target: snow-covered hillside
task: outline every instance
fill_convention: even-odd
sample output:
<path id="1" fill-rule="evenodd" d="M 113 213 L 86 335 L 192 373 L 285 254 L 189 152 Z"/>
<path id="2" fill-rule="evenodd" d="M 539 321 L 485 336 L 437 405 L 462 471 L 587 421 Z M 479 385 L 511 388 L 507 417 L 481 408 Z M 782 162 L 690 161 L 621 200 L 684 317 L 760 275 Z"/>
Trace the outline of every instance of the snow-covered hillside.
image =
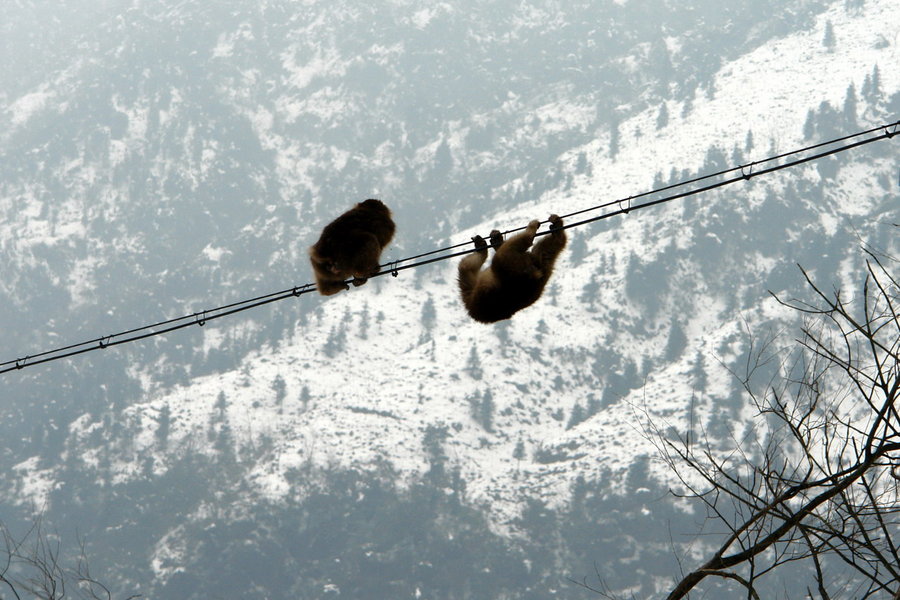
<path id="1" fill-rule="evenodd" d="M 464 474 L 470 501 L 489 508 L 499 525 L 510 524 L 529 495 L 563 504 L 576 478 L 624 477 L 637 457 L 654 453 L 641 428 L 647 418 L 683 431 L 693 398 L 726 398 L 735 384 L 725 368 L 743 352 L 744 320 L 754 325 L 786 316 L 765 293 L 777 258 L 752 260 L 744 272 L 703 273 L 684 265 L 671 266 L 673 287 L 656 300 L 666 307 L 655 312 L 626 292 L 632 260 L 653 264 L 675 249 L 690 250 L 703 230 L 702 220 L 723 211 L 776 210 L 765 202 L 767 194 L 780 194 L 786 180 L 817 176 L 807 168 L 799 173 L 780 173 L 701 198 L 700 216 L 687 220 L 680 204 L 614 218 L 607 227 L 572 231 L 587 243 L 588 255 L 578 263 L 564 254 L 547 297 L 505 325 L 484 326 L 468 320 L 455 290 L 455 263 L 443 263 L 421 275 L 381 279 L 328 300 L 318 298 L 280 306 L 281 311 L 307 313 L 283 345 L 263 349 L 232 372 L 200 377 L 129 408 L 125 417 L 146 424 L 129 462 L 117 466 L 125 478 L 155 446 L 155 417 L 165 405 L 171 412 L 171 438 L 177 445 L 189 439 L 202 446 L 224 393 L 227 420 L 239 445 L 256 445 L 261 437 L 271 438 L 271 448 L 247 476 L 254 489 L 274 499 L 290 493 L 285 473 L 308 464 L 364 469 L 388 461 L 402 474 L 420 474 L 428 469 L 425 435 L 430 427 L 446 431 L 445 451 Z M 593 174 L 578 176 L 570 190 L 554 189 L 453 238 L 455 242 L 496 227 L 513 228 L 552 212 L 565 213 L 648 190 L 656 173 L 700 169 L 710 147 L 743 147 L 749 130 L 754 141 L 745 162 L 804 146 L 803 129 L 808 111 L 824 102 L 840 107 L 851 85 L 858 89 L 878 64 L 885 95 L 900 90 L 896 69 L 897 47 L 883 42 L 892 38 L 894 8 L 889 1 L 869 2 L 860 13 L 848 16 L 838 2 L 809 29 L 774 41 L 723 67 L 713 81 L 714 94 L 697 97 L 687 117 L 673 116 L 666 127 L 656 129 L 657 106 L 621 122 L 622 151 L 611 161 L 603 137 L 566 153 L 571 169 L 582 151 L 589 156 Z M 841 229 L 866 228 L 884 200 L 879 189 L 860 194 L 873 170 L 889 170 L 899 151 L 889 141 L 872 150 L 882 158 L 869 165 L 849 154 L 838 178 L 825 186 L 826 203 L 810 212 L 814 222 L 783 223 L 785 233 L 800 240 Z M 636 368 L 624 395 L 573 426 L 571 414 L 599 401 L 612 376 L 624 374 L 623 365 L 603 363 L 607 355 L 630 357 Z M 674 323 L 683 328 L 687 345 L 675 358 L 663 355 Z M 862 104 L 860 126 L 891 119 Z M 488 428 L 476 415 L 486 393 L 494 406 Z M 701 392 L 691 377 L 700 356 L 709 381 Z M 840 43 L 832 50 L 822 44 L 826 23 L 832 23 Z M 722 297 L 723 288 L 754 299 L 738 306 Z M 227 322 L 206 333 L 221 340 Z M 283 400 L 277 400 L 273 382 L 284 382 Z M 433 303 L 434 320 L 422 316 L 427 303 Z M 584 299 L 588 281 L 596 282 L 590 301 Z M 752 250 L 765 240 L 749 238 L 745 246 Z M 545 120 L 566 118 L 564 107 Z M 669 114 L 681 115 L 681 106 L 670 105 Z M 164 456 L 155 468 L 166 469 Z M 401 258 L 389 249 L 386 258 Z"/>
<path id="2" fill-rule="evenodd" d="M 408 270 L 328 298 L 310 294 L 158 337 L 7 373 L 0 405 L 1 465 L 0 523 L 26 523 L 37 511 L 101 564 L 116 591 L 183 600 L 218 597 L 526 598 L 575 597 L 568 575 L 618 578 L 622 595 L 651 596 L 678 567 L 660 531 L 685 514 L 665 493 L 671 481 L 645 431 L 674 436 L 692 427 L 718 451 L 756 431 L 743 390 L 729 370 L 740 372 L 753 340 L 783 333 L 771 350 L 791 345 L 798 319 L 767 293 L 803 297 L 799 262 L 822 284 L 853 292 L 862 244 L 896 253 L 898 136 L 838 155 L 681 200 L 569 229 L 569 243 L 542 299 L 507 322 L 487 327 L 469 320 L 457 296 L 455 259 Z M 6 360 L 306 283 L 312 278 L 306 251 L 327 221 L 365 197 L 380 197 L 392 208 L 399 230 L 382 259 L 396 260 L 558 214 L 597 215 L 584 209 L 900 119 L 897 20 L 894 0 L 812 0 L 787 7 L 779 0 L 689 0 L 474 2 L 226 0 L 208 4 L 153 0 L 12 3 L 0 35 L 0 141 L 0 298 Z"/>

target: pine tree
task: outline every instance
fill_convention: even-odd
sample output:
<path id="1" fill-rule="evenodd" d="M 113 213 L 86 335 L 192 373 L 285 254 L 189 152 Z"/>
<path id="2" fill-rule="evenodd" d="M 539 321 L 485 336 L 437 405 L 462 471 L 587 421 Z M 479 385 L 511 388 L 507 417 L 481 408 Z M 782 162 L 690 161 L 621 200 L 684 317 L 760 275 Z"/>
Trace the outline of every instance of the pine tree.
<path id="1" fill-rule="evenodd" d="M 580 298 L 581 302 L 587 305 L 589 312 L 595 312 L 595 303 L 600 291 L 600 285 L 596 279 L 596 275 L 592 273 L 588 282 L 583 286 Z"/>
<path id="2" fill-rule="evenodd" d="M 833 52 L 833 51 L 836 46 L 836 39 L 833 24 L 830 20 L 826 22 L 825 31 L 823 39 L 823 45 L 829 52 Z"/>
<path id="3" fill-rule="evenodd" d="M 421 315 L 421 322 L 426 331 L 430 333 L 435 325 L 436 319 L 436 310 L 432 296 L 429 294 L 425 302 L 423 303 Z"/>
<path id="4" fill-rule="evenodd" d="M 473 344 L 467 361 L 465 369 L 469 376 L 476 380 L 481 380 L 483 373 L 481 367 L 480 359 L 474 344 Z"/>
<path id="5" fill-rule="evenodd" d="M 526 454 L 525 449 L 525 445 L 522 439 L 520 437 L 513 451 L 513 458 L 519 461 L 525 458 Z"/>
<path id="6" fill-rule="evenodd" d="M 671 362 L 680 358 L 687 345 L 687 338 L 683 330 L 678 322 L 673 320 L 671 324 L 669 335 L 665 352 L 665 360 Z"/>
<path id="7" fill-rule="evenodd" d="M 867 74 L 861 92 L 862 96 L 867 103 L 875 107 L 882 102 L 882 94 L 880 78 L 880 73 L 878 65 L 876 63 L 871 74 Z"/>
<path id="8" fill-rule="evenodd" d="M 308 386 L 304 385 L 302 388 L 298 399 L 301 405 L 303 411 L 308 410 L 310 399 L 311 401 L 311 395 Z"/>
<path id="9" fill-rule="evenodd" d="M 286 396 L 286 385 L 285 381 L 281 375 L 277 374 L 272 382 L 271 387 L 275 395 L 275 403 L 278 407 L 280 411 Z"/>
<path id="10" fill-rule="evenodd" d="M 669 122 L 669 114 L 667 105 L 664 101 L 660 107 L 659 112 L 657 117 L 656 126 L 657 130 L 661 130 L 667 126 Z"/>
<path id="11" fill-rule="evenodd" d="M 843 106 L 842 116 L 844 124 L 849 128 L 856 128 L 858 124 L 857 119 L 857 109 L 858 103 L 857 96 L 854 84 L 852 82 L 847 89 Z"/>
<path id="12" fill-rule="evenodd" d="M 586 419 L 586 415 L 585 410 L 581 405 L 576 403 L 572 410 L 568 423 L 567 422 L 566 429 L 568 430 L 576 426 L 582 422 Z"/>
<path id="13" fill-rule="evenodd" d="M 585 173 L 588 169 L 588 163 L 585 151 L 583 151 L 579 153 L 576 164 L 575 169 L 576 174 L 580 174 Z"/>
<path id="14" fill-rule="evenodd" d="M 369 318 L 369 314 L 368 303 L 364 303 L 362 311 L 360 317 L 358 337 L 364 340 L 368 338 Z"/>
<path id="15" fill-rule="evenodd" d="M 344 351 L 346 344 L 346 329 L 344 323 L 342 323 L 332 327 L 326 340 L 323 350 L 326 355 L 331 358 Z"/>
<path id="16" fill-rule="evenodd" d="M 614 117 L 610 124 L 610 131 L 609 154 L 610 158 L 614 159 L 618 155 L 620 148 L 620 139 L 619 122 L 618 117 Z"/>
<path id="17" fill-rule="evenodd" d="M 485 391 L 482 397 L 480 408 L 480 417 L 479 421 L 484 430 L 488 432 L 493 432 L 493 422 L 495 406 L 490 389 L 488 387 Z"/>
<path id="18" fill-rule="evenodd" d="M 588 236 L 575 232 L 570 235 L 568 246 L 568 251 L 571 263 L 576 266 L 581 264 L 584 260 L 588 252 L 588 247 L 586 239 Z"/>
<path id="19" fill-rule="evenodd" d="M 690 373 L 693 389 L 699 392 L 703 392 L 706 390 L 708 381 L 704 365 L 704 361 L 702 353 L 698 350 L 694 358 L 692 367 Z"/>
<path id="20" fill-rule="evenodd" d="M 168 404 L 164 404 L 160 409 L 156 418 L 157 424 L 155 435 L 159 448 L 163 451 L 167 451 L 171 422 L 171 411 Z"/>

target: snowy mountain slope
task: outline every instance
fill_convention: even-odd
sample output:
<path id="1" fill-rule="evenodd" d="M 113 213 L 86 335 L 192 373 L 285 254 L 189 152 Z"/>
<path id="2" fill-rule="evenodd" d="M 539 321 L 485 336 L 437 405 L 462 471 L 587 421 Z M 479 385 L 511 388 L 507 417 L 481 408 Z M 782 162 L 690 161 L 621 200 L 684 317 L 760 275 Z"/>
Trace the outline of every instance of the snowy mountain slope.
<path id="1" fill-rule="evenodd" d="M 896 138 L 831 159 L 575 229 L 544 299 L 505 324 L 487 327 L 469 321 L 457 298 L 454 261 L 378 279 L 330 299 L 310 296 L 150 340 L 14 373 L 4 381 L 0 429 L 8 443 L 0 458 L 9 476 L 0 482 L 0 521 L 27 521 L 36 507 L 62 529 L 75 523 L 120 590 L 164 598 L 255 597 L 397 597 L 524 598 L 575 597 L 559 585 L 560 573 L 623 575 L 622 588 L 641 596 L 675 568 L 658 528 L 681 519 L 664 496 L 667 476 L 642 432 L 649 418 L 668 436 L 692 424 L 720 449 L 755 425 L 729 367 L 739 371 L 752 336 L 782 331 L 789 346 L 795 317 L 770 300 L 767 290 L 802 298 L 798 261 L 825 284 L 854 288 L 861 242 L 896 250 Z M 15 3 L 0 46 L 23 58 L 2 63 L 0 116 L 13 126 L 0 129 L 0 317 L 8 358 L 309 281 L 305 250 L 324 223 L 362 197 L 381 196 L 395 211 L 399 234 L 383 258 L 390 260 L 603 202 L 895 119 L 900 109 L 892 5 L 882 0 L 795 3 L 632 0 L 628 2 L 381 4 L 227 0 L 213 4 L 115 0 L 92 6 L 64 36 L 55 21 L 31 40 L 42 3 Z"/>
<path id="2" fill-rule="evenodd" d="M 651 264 L 680 248 L 689 258 L 703 232 L 702 220 L 685 220 L 683 206 L 675 205 L 616 218 L 600 231 L 572 231 L 584 236 L 590 252 L 579 265 L 565 254 L 546 297 L 505 326 L 487 327 L 468 321 L 456 297 L 454 264 L 443 263 L 421 275 L 384 278 L 329 300 L 304 299 L 296 309 L 286 302 L 279 310 L 312 312 L 280 348 L 265 349 L 233 372 L 205 376 L 125 410 L 125 420 L 145 424 L 130 456 L 116 468 L 124 478 L 157 446 L 155 417 L 167 406 L 171 416 L 169 446 L 190 442 L 215 453 L 207 435 L 221 394 L 226 398 L 224 415 L 239 446 L 268 444 L 268 449 L 246 478 L 256 492 L 273 499 L 291 493 L 285 474 L 308 464 L 364 469 L 388 460 L 401 474 L 422 474 L 429 466 L 423 442 L 429 429 L 446 431 L 445 451 L 466 479 L 468 499 L 489 508 L 501 528 L 512 523 L 526 495 L 562 503 L 576 478 L 624 477 L 637 457 L 653 453 L 640 428 L 645 418 L 683 430 L 692 398 L 701 398 L 698 410 L 712 411 L 708 398 L 728 398 L 735 384 L 724 369 L 743 353 L 744 318 L 752 325 L 788 317 L 764 295 L 777 259 L 759 255 L 754 269 L 724 279 L 688 266 L 681 287 L 660 293 L 665 309 L 653 311 L 626 292 L 633 262 Z M 814 28 L 773 42 L 724 67 L 716 77 L 714 98 L 696 98 L 692 112 L 654 133 L 655 108 L 622 122 L 622 150 L 614 160 L 608 159 L 603 138 L 566 154 L 573 162 L 580 151 L 590 154 L 594 176 L 578 177 L 570 190 L 553 190 L 456 237 L 462 239 L 495 226 L 516 227 L 532 217 L 571 210 L 649 189 L 654 170 L 699 168 L 710 146 L 743 145 L 748 129 L 756 142 L 748 160 L 805 145 L 802 133 L 808 109 L 826 101 L 839 106 L 851 84 L 859 88 L 874 65 L 891 65 L 897 48 L 878 44 L 892 32 L 890 2 L 868 2 L 863 13 L 846 16 L 838 5 L 819 17 Z M 810 210 L 819 222 L 782 224 L 796 242 L 850 227 L 869 229 L 872 215 L 884 209 L 883 194 L 871 175 L 889 169 L 897 147 L 886 141 L 873 150 L 873 164 L 848 155 L 838 177 L 824 188 L 826 204 Z M 765 198 L 801 178 L 820 179 L 812 169 L 779 174 L 699 199 L 701 219 L 729 210 L 745 212 L 774 210 Z M 626 373 L 620 365 L 603 363 L 605 352 L 633 359 L 632 381 L 619 401 L 611 402 L 579 424 L 568 423 L 575 407 L 598 401 L 614 375 Z M 685 331 L 686 346 L 674 360 L 663 355 L 674 321 Z M 472 415 L 488 390 L 494 407 L 489 428 Z M 830 52 L 820 43 L 827 22 L 833 21 L 840 43 Z M 897 75 L 883 68 L 881 84 L 887 96 L 899 90 Z M 708 381 L 700 391 L 692 374 L 700 355 Z M 751 298 L 738 306 L 721 296 L 724 288 Z M 422 325 L 425 301 L 433 301 L 434 323 Z M 587 281 L 598 283 L 590 302 L 583 300 Z M 284 380 L 283 398 L 277 401 L 273 381 Z M 157 454 L 155 469 L 165 470 L 167 458 Z"/>

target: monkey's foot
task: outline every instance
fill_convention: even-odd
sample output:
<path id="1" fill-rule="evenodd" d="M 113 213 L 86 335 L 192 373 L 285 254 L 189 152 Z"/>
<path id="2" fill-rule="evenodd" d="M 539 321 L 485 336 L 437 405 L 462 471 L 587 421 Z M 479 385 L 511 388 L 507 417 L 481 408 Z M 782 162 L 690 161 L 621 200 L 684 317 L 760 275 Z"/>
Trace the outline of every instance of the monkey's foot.
<path id="1" fill-rule="evenodd" d="M 491 230 L 490 236 L 491 246 L 496 249 L 500 247 L 504 243 L 503 237 L 501 232 L 497 230 Z"/>
<path id="2" fill-rule="evenodd" d="M 367 278 L 354 277 L 355 278 L 351 281 L 354 287 L 358 287 L 366 283 L 367 282 Z M 349 286 L 346 288 L 349 289 Z"/>
<path id="3" fill-rule="evenodd" d="M 550 229 L 551 231 L 560 229 L 563 225 L 563 221 L 559 216 L 555 214 L 551 214 L 549 218 L 550 224 Z"/>
<path id="4" fill-rule="evenodd" d="M 475 245 L 476 250 L 484 250 L 487 248 L 487 244 L 483 238 L 479 235 L 475 235 L 472 239 Z"/>

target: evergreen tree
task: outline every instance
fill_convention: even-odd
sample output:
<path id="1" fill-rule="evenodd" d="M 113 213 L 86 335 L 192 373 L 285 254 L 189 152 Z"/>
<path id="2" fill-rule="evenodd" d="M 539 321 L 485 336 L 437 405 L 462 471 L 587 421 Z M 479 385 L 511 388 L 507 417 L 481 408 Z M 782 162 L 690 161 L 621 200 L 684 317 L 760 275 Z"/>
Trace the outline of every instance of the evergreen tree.
<path id="1" fill-rule="evenodd" d="M 537 325 L 535 335 L 535 339 L 539 345 L 541 344 L 545 335 L 549 332 L 549 328 L 544 320 L 540 319 Z"/>
<path id="2" fill-rule="evenodd" d="M 346 344 L 346 330 L 345 325 L 342 323 L 332 327 L 327 338 L 323 350 L 326 355 L 331 358 L 344 351 Z"/>
<path id="3" fill-rule="evenodd" d="M 861 89 L 861 94 L 864 100 L 871 105 L 876 106 L 882 102 L 882 93 L 880 79 L 880 73 L 878 65 L 876 63 L 871 74 L 867 74 Z"/>
<path id="4" fill-rule="evenodd" d="M 704 365 L 704 361 L 702 353 L 698 350 L 694 358 L 692 368 L 690 373 L 693 389 L 699 392 L 704 392 L 707 388 L 708 380 Z"/>
<path id="5" fill-rule="evenodd" d="M 519 461 L 525 458 L 526 454 L 524 441 L 520 437 L 513 451 L 513 458 Z"/>
<path id="6" fill-rule="evenodd" d="M 849 128 L 853 129 L 858 126 L 857 117 L 857 109 L 858 103 L 857 96 L 854 84 L 852 82 L 848 87 L 846 93 L 842 113 L 844 125 Z"/>
<path id="7" fill-rule="evenodd" d="M 650 72 L 658 78 L 658 94 L 662 97 L 667 97 L 669 94 L 669 85 L 674 71 L 668 46 L 665 41 L 665 35 L 661 30 L 651 43 L 648 58 Z"/>
<path id="8" fill-rule="evenodd" d="M 667 105 L 664 101 L 660 107 L 657 118 L 656 122 L 656 126 L 657 130 L 661 130 L 667 126 L 669 122 L 669 114 Z"/>
<path id="9" fill-rule="evenodd" d="M 221 423 L 219 423 L 212 446 L 217 454 L 220 464 L 232 466 L 236 461 L 235 444 L 234 439 L 228 418 L 224 416 Z"/>
<path id="10" fill-rule="evenodd" d="M 364 340 L 368 338 L 369 320 L 369 314 L 368 303 L 364 303 L 360 317 L 358 337 Z"/>
<path id="11" fill-rule="evenodd" d="M 586 153 L 583 151 L 579 153 L 576 164 L 575 169 L 576 174 L 581 174 L 588 173 L 590 166 L 587 159 Z"/>
<path id="12" fill-rule="evenodd" d="M 300 403 L 302 410 L 304 411 L 308 410 L 311 396 L 308 386 L 304 385 L 301 389 L 298 399 Z"/>
<path id="13" fill-rule="evenodd" d="M 475 345 L 473 344 L 467 361 L 465 369 L 469 376 L 476 380 L 481 380 L 483 374 L 479 357 Z"/>
<path id="14" fill-rule="evenodd" d="M 679 323 L 673 320 L 671 324 L 669 335 L 665 352 L 665 360 L 668 362 L 674 361 L 681 357 L 687 345 L 687 339 L 685 334 Z"/>
<path id="15" fill-rule="evenodd" d="M 489 387 L 485 391 L 482 397 L 479 413 L 480 413 L 480 417 L 479 421 L 484 430 L 488 432 L 493 432 L 493 421 L 495 408 L 495 404 Z"/>
<path id="16" fill-rule="evenodd" d="M 584 408 L 580 404 L 576 403 L 573 408 L 568 422 L 565 428 L 568 430 L 576 426 L 582 422 L 587 418 Z"/>
<path id="17" fill-rule="evenodd" d="M 833 24 L 830 20 L 826 22 L 825 31 L 823 39 L 823 45 L 829 52 L 833 52 L 833 51 L 836 46 L 836 39 Z"/>
<path id="18" fill-rule="evenodd" d="M 160 409 L 159 413 L 156 418 L 157 424 L 157 428 L 155 433 L 155 437 L 159 448 L 163 451 L 167 451 L 171 424 L 171 411 L 168 404 L 164 404 Z"/>
<path id="19" fill-rule="evenodd" d="M 615 159 L 619 152 L 620 148 L 620 141 L 619 120 L 617 116 L 612 119 L 610 126 L 610 130 L 609 155 L 611 159 Z"/>
<path id="20" fill-rule="evenodd" d="M 576 266 L 581 264 L 584 260 L 588 252 L 588 248 L 586 240 L 587 236 L 577 232 L 573 232 L 570 236 L 568 247 L 569 258 L 572 264 Z"/>
<path id="21" fill-rule="evenodd" d="M 590 280 L 583 286 L 581 295 L 580 296 L 580 300 L 587 305 L 589 311 L 594 312 L 595 310 L 595 303 L 600 291 L 600 287 L 595 274 L 591 274 Z"/>
<path id="22" fill-rule="evenodd" d="M 275 395 L 275 404 L 281 409 L 284 400 L 286 396 L 286 383 L 282 376 L 279 374 L 275 376 L 272 382 L 271 387 Z"/>
<path id="23" fill-rule="evenodd" d="M 436 319 L 436 310 L 432 296 L 429 293 L 426 300 L 423 304 L 421 315 L 421 322 L 425 330 L 430 333 L 435 325 Z"/>

